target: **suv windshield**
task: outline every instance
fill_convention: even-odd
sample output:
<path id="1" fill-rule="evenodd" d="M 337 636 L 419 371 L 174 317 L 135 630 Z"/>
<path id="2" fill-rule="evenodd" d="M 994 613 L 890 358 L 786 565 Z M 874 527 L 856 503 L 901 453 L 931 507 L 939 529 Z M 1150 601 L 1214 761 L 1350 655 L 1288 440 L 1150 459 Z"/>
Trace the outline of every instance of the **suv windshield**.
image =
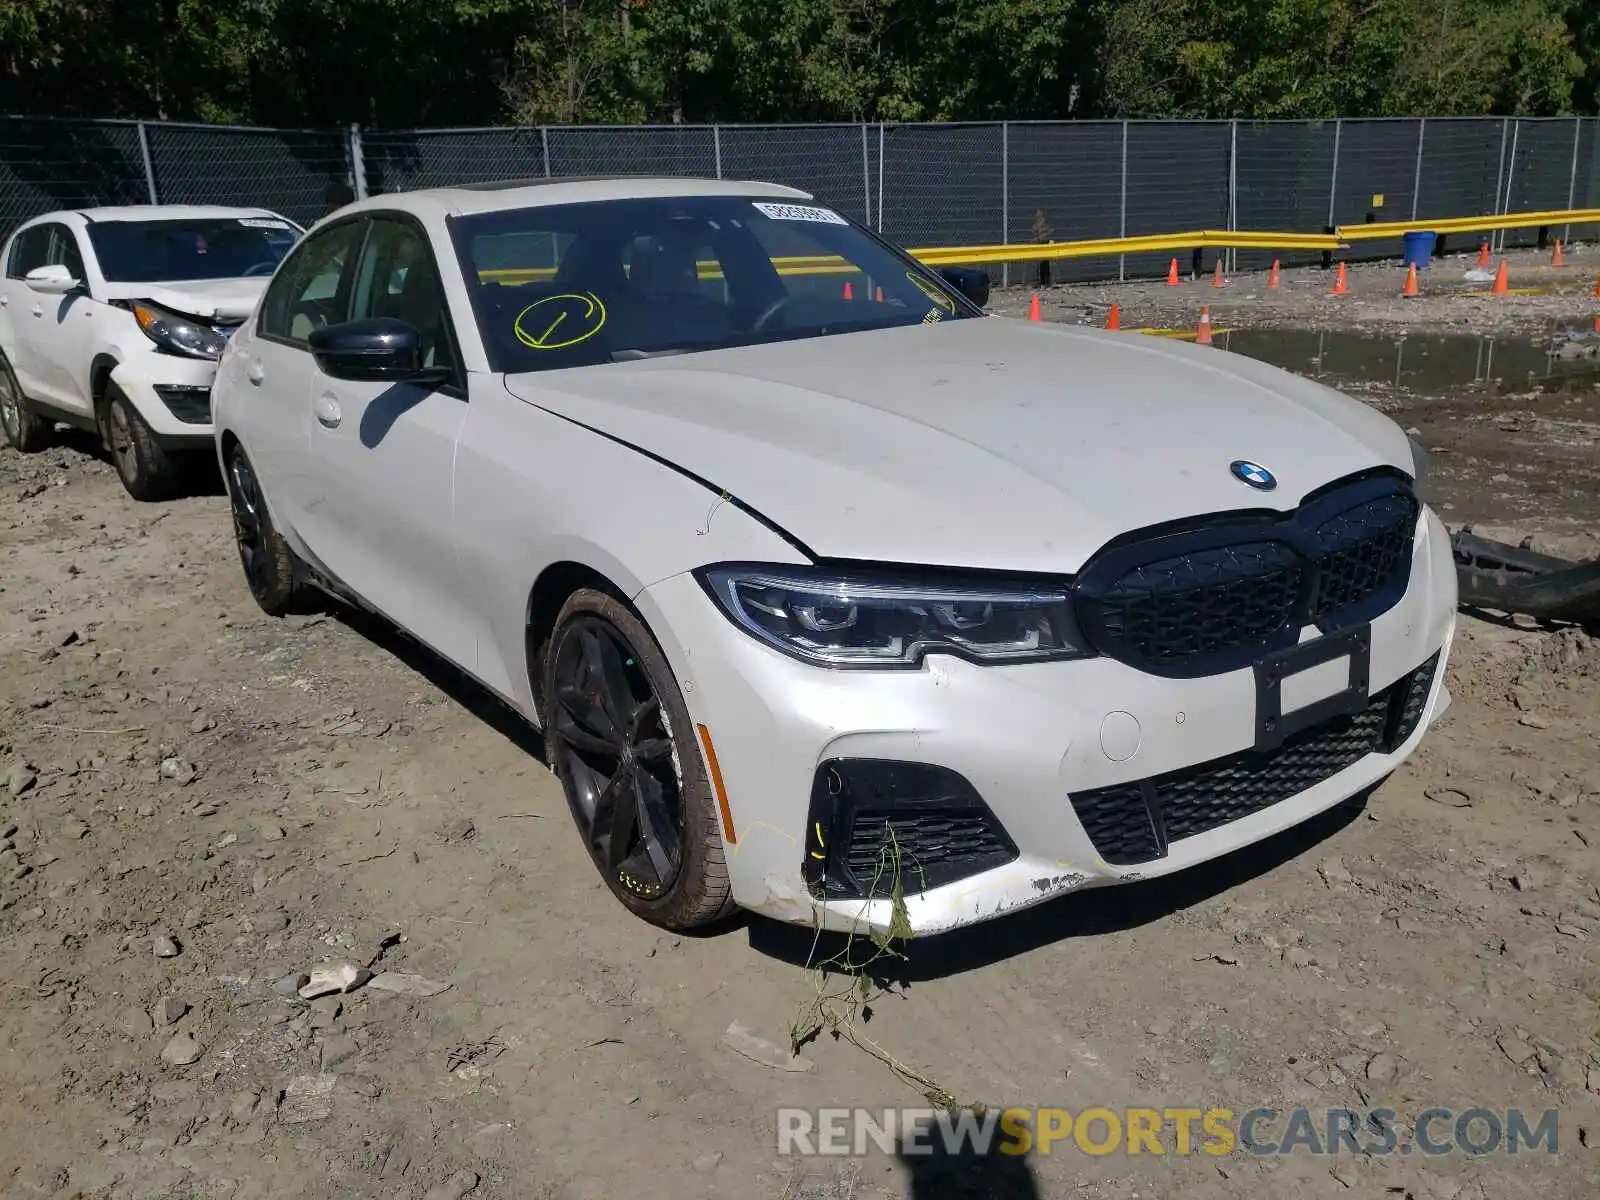
<path id="1" fill-rule="evenodd" d="M 285 219 L 265 216 L 244 216 L 175 220 L 94 222 L 87 229 L 104 277 L 109 282 L 145 283 L 220 279 L 271 275 L 278 263 L 299 238 L 301 232 Z"/>
<path id="2" fill-rule="evenodd" d="M 608 201 L 529 208 L 451 219 L 453 237 L 492 367 L 510 373 L 556 368 L 975 317 L 983 313 L 934 274 L 827 208 L 773 199 L 715 196 Z"/>

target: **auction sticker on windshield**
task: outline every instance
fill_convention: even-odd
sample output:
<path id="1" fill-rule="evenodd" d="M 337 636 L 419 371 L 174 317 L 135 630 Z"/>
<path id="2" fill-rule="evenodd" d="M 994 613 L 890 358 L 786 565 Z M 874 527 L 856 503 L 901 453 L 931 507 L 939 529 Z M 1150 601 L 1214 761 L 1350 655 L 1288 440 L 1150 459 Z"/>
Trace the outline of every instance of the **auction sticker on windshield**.
<path id="1" fill-rule="evenodd" d="M 828 208 L 778 203 L 755 202 L 753 206 L 771 219 L 845 225 L 849 222 Z"/>
<path id="2" fill-rule="evenodd" d="M 261 229 L 281 230 L 290 229 L 289 223 L 281 219 L 243 217 L 238 219 L 238 223 L 241 227 Z"/>

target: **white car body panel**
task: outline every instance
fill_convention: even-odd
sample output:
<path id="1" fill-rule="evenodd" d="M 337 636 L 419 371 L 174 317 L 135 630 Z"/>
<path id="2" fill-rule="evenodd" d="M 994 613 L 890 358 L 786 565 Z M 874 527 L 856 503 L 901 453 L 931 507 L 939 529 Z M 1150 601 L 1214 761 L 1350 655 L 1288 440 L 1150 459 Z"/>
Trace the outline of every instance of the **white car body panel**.
<path id="1" fill-rule="evenodd" d="M 38 224 L 61 224 L 73 231 L 84 267 L 87 292 L 54 297 L 33 292 L 22 279 L 0 278 L 0 347 L 12 363 L 23 391 L 52 417 L 87 428 L 94 428 L 94 380 L 98 369 L 111 368 L 109 377 L 122 389 L 158 438 L 173 444 L 205 445 L 213 436 L 212 423 L 181 421 L 158 395 L 157 387 L 209 388 L 217 368 L 214 361 L 161 352 L 139 328 L 131 313 L 111 302 L 145 300 L 204 322 L 235 323 L 251 314 L 269 277 L 139 283 L 107 282 L 86 232 L 94 222 L 244 218 L 280 222 L 289 229 L 299 228 L 276 213 L 261 208 L 175 205 L 79 209 L 46 214 L 20 225 L 6 242 L 0 264 L 7 263 L 16 238 Z"/>
<path id="2" fill-rule="evenodd" d="M 1403 433 L 1371 410 L 1314 383 L 1267 368 L 1264 381 L 1252 360 L 1159 340 L 996 318 L 832 336 L 823 351 L 810 339 L 589 368 L 513 376 L 506 386 L 530 401 L 639 446 L 724 487 L 822 555 L 878 562 L 955 562 L 965 567 L 1068 573 L 1114 535 L 1199 512 L 1291 507 L 1314 486 L 1381 463 L 1408 470 L 1411 457 Z M 1271 464 L 1280 486 L 1273 493 L 1250 493 L 1218 465 L 1240 458 Z"/>
<path id="3" fill-rule="evenodd" d="M 1372 786 L 1406 757 L 1449 702 L 1442 680 L 1454 627 L 1455 575 L 1445 530 L 1429 511 L 1418 522 L 1406 594 L 1371 622 L 1371 690 L 1375 694 L 1437 655 L 1440 663 L 1414 733 L 1391 753 L 1375 753 L 1294 797 L 1174 844 L 1160 861 L 1122 868 L 1104 861 L 1075 817 L 1068 794 L 1158 775 L 1247 749 L 1256 737 L 1256 682 L 1249 668 L 1197 678 L 1160 678 L 1106 657 L 1027 665 L 980 665 L 935 652 L 914 670 L 825 670 L 786 656 L 735 626 L 692 573 L 719 561 L 807 565 L 813 557 L 1068 576 L 1115 536 L 1186 516 L 1294 508 L 1304 495 L 1349 474 L 1414 468 L 1405 435 L 1386 417 L 1317 384 L 1239 356 L 1131 336 L 981 318 L 514 376 L 492 372 L 448 233 L 449 216 L 577 200 L 725 194 L 810 199 L 792 188 L 685 180 L 562 182 L 513 191 L 448 189 L 373 198 L 340 211 L 409 213 L 430 234 L 467 379 L 465 395 L 351 384 L 324 376 L 308 352 L 258 337 L 248 320 L 223 356 L 214 387 L 219 454 L 237 441 L 249 455 L 279 531 L 309 564 L 476 677 L 537 726 L 526 640 L 531 592 L 549 567 L 574 562 L 602 575 L 633 603 L 662 645 L 693 721 L 713 733 L 736 836 L 724 843 L 735 901 L 780 919 L 850 929 L 889 927 L 888 901 L 818 900 L 801 874 L 807 807 L 817 766 L 836 756 L 898 759 L 947 767 L 970 780 L 1021 849 L 1013 863 L 921 893 L 907 887 L 906 911 L 918 935 L 981 920 L 1075 889 L 1179 871 L 1269 836 Z M 1253 492 L 1228 472 L 1234 458 L 1269 463 L 1281 486 Z M 1131 748 L 1102 733 L 1110 719 L 1138 729 Z M 703 753 L 691 736 L 679 752 Z"/>

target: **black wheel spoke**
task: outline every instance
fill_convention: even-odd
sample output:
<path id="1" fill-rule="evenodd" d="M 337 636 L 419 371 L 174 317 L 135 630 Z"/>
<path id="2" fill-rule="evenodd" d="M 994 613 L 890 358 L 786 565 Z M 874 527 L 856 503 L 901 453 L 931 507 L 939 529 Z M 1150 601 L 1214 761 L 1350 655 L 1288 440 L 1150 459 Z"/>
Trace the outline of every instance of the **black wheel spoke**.
<path id="1" fill-rule="evenodd" d="M 642 739 L 633 745 L 633 755 L 639 761 L 653 764 L 669 760 L 672 750 L 672 741 L 664 737 Z"/>
<path id="2" fill-rule="evenodd" d="M 573 688 L 565 687 L 557 689 L 557 711 L 555 715 L 558 734 L 574 748 L 619 759 L 622 754 L 622 744 L 612 733 L 602 713 L 602 721 L 596 721 L 593 706 L 587 702 L 586 697 Z"/>
<path id="3" fill-rule="evenodd" d="M 638 827 L 639 808 L 631 770 L 623 770 L 613 777 L 602 796 L 596 811 L 595 830 L 596 846 L 603 839 L 605 844 L 607 864 L 612 871 L 616 871 L 626 859 Z"/>
<path id="4" fill-rule="evenodd" d="M 676 820 L 668 808 L 665 790 L 660 780 L 646 771 L 634 772 L 633 780 L 639 823 L 643 835 L 644 849 L 659 881 L 670 878 L 679 853 L 679 841 Z"/>

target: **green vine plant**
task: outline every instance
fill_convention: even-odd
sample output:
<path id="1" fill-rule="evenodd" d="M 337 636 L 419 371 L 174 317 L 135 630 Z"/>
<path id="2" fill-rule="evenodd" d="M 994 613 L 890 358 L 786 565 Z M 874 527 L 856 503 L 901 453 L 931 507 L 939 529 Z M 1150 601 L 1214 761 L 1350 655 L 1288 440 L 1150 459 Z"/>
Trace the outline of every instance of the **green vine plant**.
<path id="1" fill-rule="evenodd" d="M 820 918 L 814 921 L 814 936 L 807 960 L 815 992 L 803 1002 L 790 1030 L 792 1052 L 797 1054 L 806 1045 L 824 1034 L 854 1046 L 889 1069 L 896 1077 L 922 1095 L 932 1107 L 953 1113 L 967 1107 L 937 1080 L 896 1058 L 863 1030 L 872 1017 L 874 1002 L 892 993 L 892 985 L 880 981 L 883 972 L 873 969 L 894 960 L 907 961 L 908 955 L 896 945 L 910 940 L 912 930 L 904 898 L 903 855 L 892 825 L 886 822 L 886 843 L 880 848 L 868 897 L 881 897 L 880 885 L 887 881 L 887 895 L 891 902 L 891 916 L 886 930 L 868 930 L 864 937 L 854 923 L 837 952 L 818 960 L 823 934 Z M 912 863 L 913 868 L 921 879 L 921 866 Z M 861 957 L 856 951 L 864 946 L 869 947 Z"/>

